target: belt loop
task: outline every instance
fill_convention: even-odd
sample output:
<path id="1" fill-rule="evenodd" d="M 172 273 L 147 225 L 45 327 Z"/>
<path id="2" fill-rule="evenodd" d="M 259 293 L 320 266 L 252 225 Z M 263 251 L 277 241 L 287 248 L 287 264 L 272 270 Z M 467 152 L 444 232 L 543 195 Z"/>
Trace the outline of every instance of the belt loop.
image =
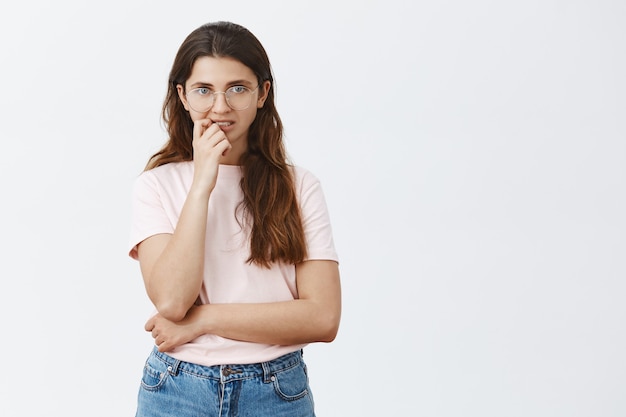
<path id="1" fill-rule="evenodd" d="M 168 365 L 168 372 L 173 376 L 177 376 L 179 371 L 179 366 L 180 368 L 181 361 L 176 359 L 169 367 Z"/>
<path id="2" fill-rule="evenodd" d="M 270 362 L 262 362 L 261 364 L 263 371 L 263 379 L 264 383 L 268 383 L 272 382 L 272 378 L 271 369 L 269 363 Z"/>

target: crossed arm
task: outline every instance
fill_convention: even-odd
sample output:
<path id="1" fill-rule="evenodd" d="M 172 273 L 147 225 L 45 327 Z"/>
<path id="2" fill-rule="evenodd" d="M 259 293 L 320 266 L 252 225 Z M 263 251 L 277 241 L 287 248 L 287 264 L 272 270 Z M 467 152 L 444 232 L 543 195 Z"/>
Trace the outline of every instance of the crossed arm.
<path id="1" fill-rule="evenodd" d="M 159 350 L 165 352 L 190 341 L 203 334 L 213 334 L 232 339 L 261 343 L 286 345 L 317 342 L 331 342 L 337 334 L 341 311 L 341 295 L 338 265 L 335 261 L 317 260 L 306 261 L 296 265 L 296 280 L 299 298 L 295 300 L 280 302 L 241 304 L 210 304 L 198 306 L 194 305 L 202 283 L 202 271 L 197 265 L 203 265 L 195 252 L 198 248 L 188 247 L 181 241 L 183 248 L 177 248 L 176 235 L 162 234 L 147 239 L 138 246 L 138 254 L 147 291 L 159 313 L 151 318 L 145 325 L 145 330 L 151 333 Z M 185 222 L 181 215 L 179 227 Z M 203 252 L 205 246 L 196 242 Z M 173 261 L 167 260 L 171 252 Z M 174 263 L 175 256 L 179 261 Z"/>

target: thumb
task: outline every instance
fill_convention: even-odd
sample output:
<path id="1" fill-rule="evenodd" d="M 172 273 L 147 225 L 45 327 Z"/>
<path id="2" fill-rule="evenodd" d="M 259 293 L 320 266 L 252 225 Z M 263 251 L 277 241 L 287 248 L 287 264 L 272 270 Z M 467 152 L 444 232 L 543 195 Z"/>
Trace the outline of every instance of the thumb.
<path id="1" fill-rule="evenodd" d="M 157 316 L 153 316 L 147 321 L 144 327 L 145 331 L 150 332 L 153 330 L 155 323 L 154 325 L 155 317 Z"/>

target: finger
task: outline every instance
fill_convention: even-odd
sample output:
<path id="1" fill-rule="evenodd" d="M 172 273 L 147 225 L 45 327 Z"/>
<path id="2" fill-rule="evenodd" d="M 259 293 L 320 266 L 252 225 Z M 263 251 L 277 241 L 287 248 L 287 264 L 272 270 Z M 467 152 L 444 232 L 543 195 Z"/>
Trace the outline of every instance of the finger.
<path id="1" fill-rule="evenodd" d="M 232 147 L 226 135 L 223 131 L 219 130 L 218 131 L 210 135 L 206 143 L 207 147 L 211 150 L 211 154 L 218 158 L 226 154 L 228 150 Z"/>
<path id="2" fill-rule="evenodd" d="M 217 133 L 221 132 L 222 131 L 217 124 L 210 124 L 203 130 L 201 135 L 199 136 L 203 139 L 209 139 Z"/>
<path id="3" fill-rule="evenodd" d="M 226 137 L 225 139 L 218 143 L 215 147 L 217 151 L 218 151 L 220 155 L 225 156 L 232 147 L 232 146 Z"/>
<path id="4" fill-rule="evenodd" d="M 193 138 L 200 138 L 213 123 L 210 119 L 201 119 L 194 122 L 193 134 Z"/>
<path id="5" fill-rule="evenodd" d="M 146 323 L 144 327 L 145 331 L 151 332 L 154 328 L 154 319 L 152 318 L 150 318 Z"/>
<path id="6" fill-rule="evenodd" d="M 226 134 L 216 125 L 212 125 L 204 132 L 203 137 L 206 137 L 210 145 L 214 146 L 221 141 L 227 139 Z"/>

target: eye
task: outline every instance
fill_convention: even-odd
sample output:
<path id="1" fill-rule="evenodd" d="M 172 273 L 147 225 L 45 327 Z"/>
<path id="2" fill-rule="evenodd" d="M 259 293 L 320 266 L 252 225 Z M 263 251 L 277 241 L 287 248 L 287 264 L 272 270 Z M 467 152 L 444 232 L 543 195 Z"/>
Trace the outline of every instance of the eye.
<path id="1" fill-rule="evenodd" d="M 211 92 L 208 88 L 204 87 L 203 87 L 192 90 L 197 94 L 201 96 L 205 96 L 206 95 L 211 94 Z"/>
<path id="2" fill-rule="evenodd" d="M 229 91 L 235 94 L 240 94 L 245 93 L 248 91 L 249 91 L 247 87 L 243 86 L 234 86 L 230 88 L 229 87 Z"/>

